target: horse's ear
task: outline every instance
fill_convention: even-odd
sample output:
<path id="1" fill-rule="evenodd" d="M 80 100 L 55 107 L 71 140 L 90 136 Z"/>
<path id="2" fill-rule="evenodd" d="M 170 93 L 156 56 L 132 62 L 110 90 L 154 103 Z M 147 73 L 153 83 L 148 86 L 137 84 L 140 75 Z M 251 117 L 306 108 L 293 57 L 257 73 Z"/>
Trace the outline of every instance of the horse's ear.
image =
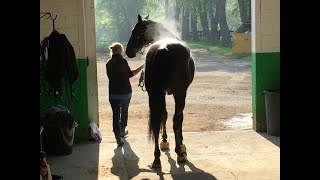
<path id="1" fill-rule="evenodd" d="M 141 22 L 142 20 L 141 16 L 140 15 L 139 13 L 138 16 L 138 22 Z"/>
<path id="2" fill-rule="evenodd" d="M 144 18 L 147 20 L 148 20 L 149 16 L 149 14 Z"/>

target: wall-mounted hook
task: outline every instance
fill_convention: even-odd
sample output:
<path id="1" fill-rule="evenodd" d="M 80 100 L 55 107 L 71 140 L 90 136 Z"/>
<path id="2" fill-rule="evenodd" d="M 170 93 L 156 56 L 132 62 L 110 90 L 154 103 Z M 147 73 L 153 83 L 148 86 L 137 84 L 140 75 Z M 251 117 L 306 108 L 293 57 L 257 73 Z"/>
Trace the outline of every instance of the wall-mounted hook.
<path id="1" fill-rule="evenodd" d="M 51 17 L 51 13 L 47 12 L 40 12 L 40 14 L 44 14 L 44 15 L 40 17 L 40 19 L 47 15 L 49 15 L 49 17 L 47 17 L 47 19 Z"/>
<path id="2" fill-rule="evenodd" d="M 50 18 L 52 20 L 53 24 L 53 30 L 55 30 L 55 21 L 57 17 L 57 14 L 53 19 L 51 13 L 49 12 L 40 12 L 40 14 L 45 14 L 41 16 L 40 19 L 47 15 L 50 15 L 45 19 L 49 19 Z"/>
<path id="3" fill-rule="evenodd" d="M 55 30 L 55 21 L 57 17 L 57 14 L 53 20 L 52 16 L 51 19 L 53 22 L 53 30 Z"/>

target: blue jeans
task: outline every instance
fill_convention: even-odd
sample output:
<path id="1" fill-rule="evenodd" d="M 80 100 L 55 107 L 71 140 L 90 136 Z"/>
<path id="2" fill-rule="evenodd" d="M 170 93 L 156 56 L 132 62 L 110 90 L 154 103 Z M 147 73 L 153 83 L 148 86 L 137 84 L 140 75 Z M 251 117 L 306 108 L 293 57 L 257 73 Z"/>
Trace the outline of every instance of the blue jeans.
<path id="1" fill-rule="evenodd" d="M 111 105 L 113 113 L 113 132 L 116 134 L 120 132 L 121 128 L 123 128 L 123 129 L 127 126 L 128 116 L 128 108 L 130 103 L 131 97 L 127 98 L 129 99 L 109 99 L 109 101 Z"/>

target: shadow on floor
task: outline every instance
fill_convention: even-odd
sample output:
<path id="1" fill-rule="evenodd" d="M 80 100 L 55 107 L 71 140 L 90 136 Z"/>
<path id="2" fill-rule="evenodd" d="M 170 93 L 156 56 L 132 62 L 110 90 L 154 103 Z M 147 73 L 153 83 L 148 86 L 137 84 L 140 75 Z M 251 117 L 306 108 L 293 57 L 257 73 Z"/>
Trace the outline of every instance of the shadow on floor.
<path id="1" fill-rule="evenodd" d="M 206 172 L 196 167 L 193 163 L 188 160 L 187 162 L 183 163 L 179 163 L 177 167 L 176 165 L 176 161 L 172 158 L 170 154 L 170 150 L 164 150 L 165 154 L 168 158 L 168 161 L 170 165 L 170 174 L 172 179 L 177 180 L 202 180 L 217 180 L 213 175 Z M 162 180 L 166 179 L 165 178 L 164 174 L 161 169 L 151 169 L 158 174 L 160 179 Z M 187 166 L 190 168 L 191 172 L 186 172 L 185 170 L 185 166 Z"/>
<path id="2" fill-rule="evenodd" d="M 271 136 L 264 132 L 257 132 L 257 133 L 272 143 L 280 148 L 280 137 L 272 136 Z"/>
<path id="3" fill-rule="evenodd" d="M 131 179 L 143 172 L 156 173 L 159 177 L 159 179 L 164 180 L 166 176 L 171 176 L 170 180 L 171 179 L 178 180 L 192 180 L 196 179 L 213 180 L 217 180 L 214 176 L 196 167 L 193 163 L 189 161 L 184 163 L 180 163 L 177 167 L 176 164 L 176 160 L 172 159 L 170 154 L 170 150 L 164 151 L 166 156 L 168 157 L 168 161 L 170 164 L 170 174 L 163 172 L 161 168 L 159 169 L 155 169 L 150 167 L 150 169 L 139 168 L 139 159 L 132 149 L 128 141 L 124 140 L 124 145 L 121 147 L 116 147 L 114 150 L 114 155 L 112 158 L 112 162 L 113 164 L 111 168 L 111 173 L 119 177 L 120 180 Z M 185 166 L 189 167 L 191 171 L 185 171 Z M 148 180 L 148 178 L 143 178 L 143 180 Z"/>
<path id="4" fill-rule="evenodd" d="M 121 148 L 121 146 L 116 147 L 114 150 L 114 155 L 112 158 L 112 162 L 111 173 L 119 177 L 120 180 L 125 180 L 130 179 L 136 176 L 141 172 L 153 172 L 152 170 L 148 169 L 140 169 L 138 165 L 139 161 L 139 159 L 132 149 L 129 143 L 129 142 L 124 139 L 124 143 Z"/>

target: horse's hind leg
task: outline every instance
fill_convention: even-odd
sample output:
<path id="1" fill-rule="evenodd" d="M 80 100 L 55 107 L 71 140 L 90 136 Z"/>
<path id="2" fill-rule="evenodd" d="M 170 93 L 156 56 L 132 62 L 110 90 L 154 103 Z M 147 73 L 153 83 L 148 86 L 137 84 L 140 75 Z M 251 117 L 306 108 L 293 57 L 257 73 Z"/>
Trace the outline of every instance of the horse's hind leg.
<path id="1" fill-rule="evenodd" d="M 165 104 L 166 104 L 164 101 L 164 105 L 162 109 L 161 110 L 161 116 L 163 124 L 162 125 L 162 139 L 163 139 L 161 143 L 160 144 L 160 148 L 161 150 L 165 150 L 169 149 L 169 142 L 167 142 L 167 138 L 166 125 L 167 117 L 168 115 Z M 164 100 L 165 102 L 165 97 Z"/>
<path id="2" fill-rule="evenodd" d="M 174 93 L 175 105 L 175 113 L 173 119 L 173 127 L 175 135 L 175 140 L 176 144 L 175 151 L 176 152 L 178 156 L 177 158 L 177 162 L 179 163 L 187 161 L 187 157 L 186 149 L 183 143 L 182 127 L 183 119 L 183 112 L 185 105 L 185 99 L 186 95 L 175 95 Z"/>
<path id="3" fill-rule="evenodd" d="M 158 138 L 159 140 L 159 132 L 158 132 L 156 133 L 155 134 L 155 145 L 154 156 L 155 158 L 152 164 L 152 168 L 161 168 L 160 154 L 159 145 Z"/>

